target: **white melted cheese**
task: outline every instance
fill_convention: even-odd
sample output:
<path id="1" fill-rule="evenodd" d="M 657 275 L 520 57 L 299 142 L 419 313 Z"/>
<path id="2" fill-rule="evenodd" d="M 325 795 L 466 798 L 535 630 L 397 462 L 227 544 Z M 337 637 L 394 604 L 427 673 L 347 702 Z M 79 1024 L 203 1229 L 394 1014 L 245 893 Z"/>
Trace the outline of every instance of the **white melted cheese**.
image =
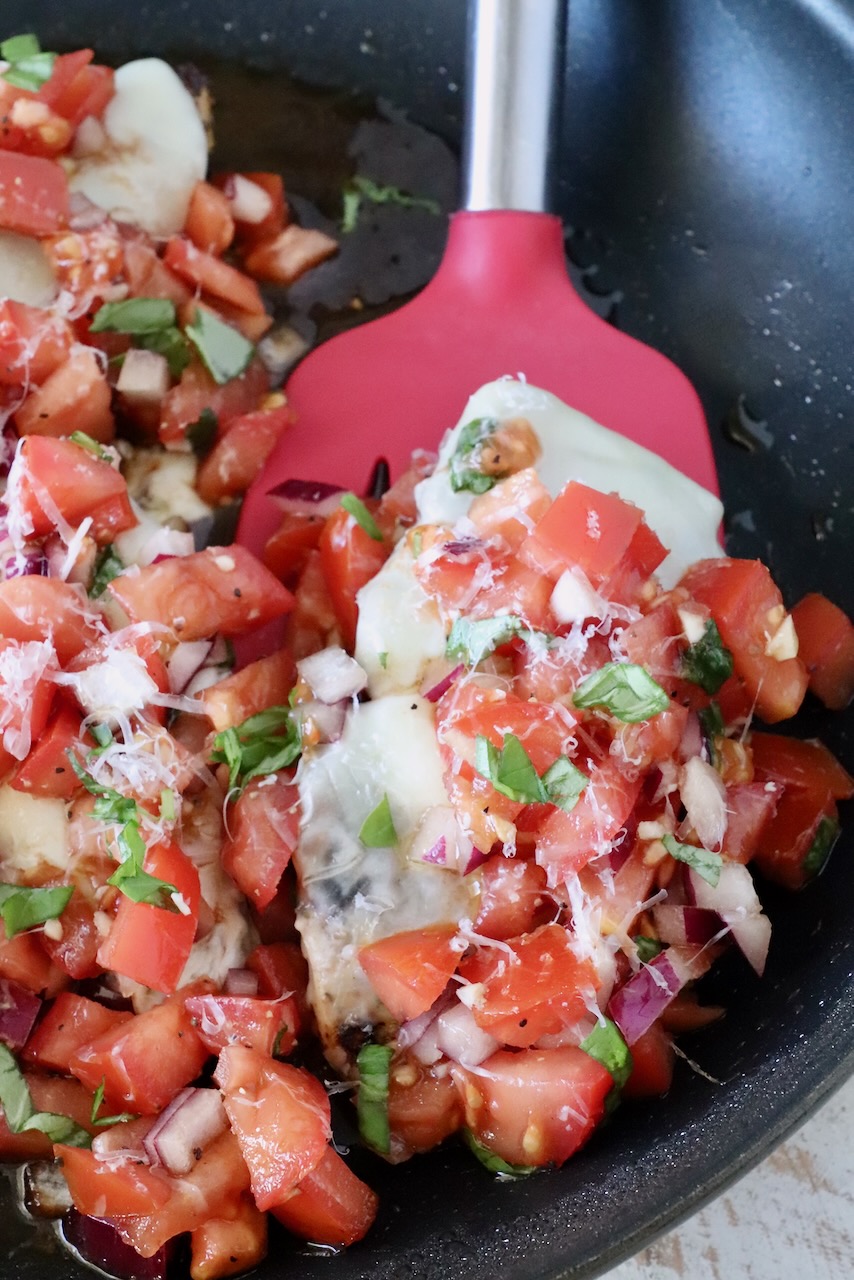
<path id="1" fill-rule="evenodd" d="M 60 799 L 33 795 L 15 790 L 8 784 L 0 787 L 0 879 L 6 879 L 14 872 L 23 879 L 47 865 L 61 871 L 67 870 L 71 854 L 65 803 Z"/>
<path id="2" fill-rule="evenodd" d="M 179 232 L 183 225 L 194 184 L 205 177 L 208 151 L 205 130 L 191 95 L 172 68 L 158 58 L 134 60 L 118 69 L 115 76 L 115 94 L 104 112 L 103 125 L 107 143 L 96 153 L 67 161 L 70 190 L 79 192 L 120 220 L 132 222 L 153 235 L 165 237 Z"/>
<path id="3" fill-rule="evenodd" d="M 0 296 L 40 308 L 48 307 L 57 295 L 57 284 L 52 267 L 39 241 L 33 237 L 0 230 Z"/>
<path id="4" fill-rule="evenodd" d="M 361 589 L 357 596 L 359 611 L 355 652 L 356 658 L 367 674 L 369 693 L 374 699 L 387 693 L 420 688 L 428 663 L 444 656 L 446 636 L 436 603 L 423 590 L 414 575 L 412 554 L 406 542 L 402 540 L 378 574 Z"/>
<path id="5" fill-rule="evenodd" d="M 457 426 L 443 439 L 436 471 L 416 487 L 419 520 L 423 523 L 454 523 L 466 514 L 475 495 L 467 491 L 455 493 L 449 484 L 449 464 L 463 425 L 477 418 L 504 419 L 521 416 L 530 420 L 544 450 L 536 465 L 537 473 L 553 497 L 572 479 L 607 493 L 616 492 L 645 511 L 648 523 L 670 552 L 656 574 L 666 588 L 672 586 L 693 561 L 723 554 L 717 535 L 724 511 L 717 498 L 649 450 L 604 427 L 543 390 L 517 380 L 504 379 L 482 386 L 469 400 Z"/>
<path id="6" fill-rule="evenodd" d="M 447 804 L 431 704 L 414 694 L 390 696 L 354 707 L 341 738 L 303 758 L 298 775 L 302 808 L 301 836 L 295 860 L 302 890 L 297 922 L 311 973 L 310 995 L 330 1062 L 344 1072 L 348 1067 L 347 1054 L 338 1043 L 341 1028 L 382 1024 L 390 1020 L 358 963 L 357 952 L 363 945 L 405 930 L 458 922 L 472 914 L 472 886 L 452 870 L 407 861 L 404 851 L 428 808 Z M 387 795 L 398 841 L 397 848 L 366 848 L 357 837 L 363 822 L 382 800 Z"/>

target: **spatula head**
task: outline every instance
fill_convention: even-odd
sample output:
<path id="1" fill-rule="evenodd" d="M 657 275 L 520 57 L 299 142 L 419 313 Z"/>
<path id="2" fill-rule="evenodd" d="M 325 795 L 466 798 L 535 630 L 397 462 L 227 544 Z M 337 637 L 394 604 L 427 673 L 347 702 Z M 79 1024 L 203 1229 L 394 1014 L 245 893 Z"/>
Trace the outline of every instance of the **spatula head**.
<path id="1" fill-rule="evenodd" d="M 323 480 L 364 495 L 378 458 L 386 459 L 393 479 L 405 469 L 414 448 L 436 448 L 446 428 L 454 425 L 469 395 L 480 385 L 504 375 L 523 376 L 608 427 L 653 450 L 699 483 L 717 493 L 714 461 L 703 410 L 689 381 L 664 356 L 614 329 L 585 306 L 572 287 L 566 271 L 562 227 L 551 215 L 512 212 L 466 212 L 453 215 L 446 253 L 436 277 L 413 301 L 394 313 L 328 341 L 308 357 L 293 374 L 286 389 L 297 417 L 245 500 L 238 539 L 259 554 L 281 516 L 268 491 L 286 479 Z"/>

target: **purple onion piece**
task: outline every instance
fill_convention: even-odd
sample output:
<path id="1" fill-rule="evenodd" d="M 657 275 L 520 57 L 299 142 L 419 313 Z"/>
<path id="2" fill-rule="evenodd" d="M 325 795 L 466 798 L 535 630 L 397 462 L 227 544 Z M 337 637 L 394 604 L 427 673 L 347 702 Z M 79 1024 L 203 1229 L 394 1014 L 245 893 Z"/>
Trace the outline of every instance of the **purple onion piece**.
<path id="1" fill-rule="evenodd" d="M 26 575 L 48 576 L 49 572 L 48 558 L 39 550 L 25 551 L 20 555 L 12 555 L 5 558 L 1 567 L 3 580 Z"/>
<path id="2" fill-rule="evenodd" d="M 679 946 L 704 946 L 723 930 L 724 924 L 718 912 L 695 906 L 681 906 L 668 903 L 655 906 L 653 910 L 653 916 L 658 934 L 661 941 Z"/>
<path id="3" fill-rule="evenodd" d="M 468 874 L 482 865 L 490 856 L 488 852 L 484 852 L 473 846 L 463 873 Z"/>
<path id="4" fill-rule="evenodd" d="M 422 695 L 427 700 L 433 703 L 437 703 L 444 694 L 465 670 L 464 664 L 458 664 L 445 676 Z"/>
<path id="5" fill-rule="evenodd" d="M 84 1261 L 121 1280 L 168 1280 L 170 1264 L 175 1252 L 175 1241 L 170 1241 L 149 1258 L 143 1258 L 123 1240 L 110 1221 L 86 1216 L 72 1209 L 64 1216 L 61 1231 L 66 1242 Z"/>
<path id="6" fill-rule="evenodd" d="M 288 479 L 273 487 L 269 492 L 269 496 L 273 498 L 282 511 L 288 514 L 301 515 L 328 516 L 339 506 L 341 494 L 345 492 L 340 486 L 323 482 Z"/>
<path id="7" fill-rule="evenodd" d="M 43 1003 L 42 999 L 17 982 L 7 979 L 0 979 L 0 1040 L 12 1050 L 17 1051 L 23 1047 L 29 1037 Z"/>
<path id="8" fill-rule="evenodd" d="M 182 1090 L 165 1109 L 142 1139 L 142 1145 L 151 1163 L 163 1165 L 171 1174 L 186 1174 L 193 1166 L 199 1149 L 203 1149 L 227 1127 L 227 1118 L 218 1089 L 189 1087 Z"/>
<path id="9" fill-rule="evenodd" d="M 617 1024 L 629 1046 L 636 1042 L 653 1024 L 682 988 L 688 976 L 677 972 L 665 951 L 656 956 L 611 997 L 608 1007 L 608 1016 Z"/>
<path id="10" fill-rule="evenodd" d="M 482 539 L 472 537 L 448 541 L 442 545 L 443 552 L 453 556 L 461 556 L 479 550 L 484 547 L 484 543 Z"/>

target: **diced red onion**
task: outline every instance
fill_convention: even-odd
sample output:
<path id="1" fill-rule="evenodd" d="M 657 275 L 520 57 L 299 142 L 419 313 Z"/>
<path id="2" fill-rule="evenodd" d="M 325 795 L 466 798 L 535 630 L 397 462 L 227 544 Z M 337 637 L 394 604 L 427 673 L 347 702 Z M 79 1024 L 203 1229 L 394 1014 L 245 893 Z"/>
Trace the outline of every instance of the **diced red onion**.
<path id="1" fill-rule="evenodd" d="M 618 835 L 608 855 L 608 864 L 610 871 L 614 873 L 618 872 L 628 859 L 635 844 L 637 833 L 638 819 L 636 811 L 633 811 L 627 819 L 621 831 Z"/>
<path id="2" fill-rule="evenodd" d="M 419 1016 L 401 1025 L 397 1037 L 397 1045 L 402 1050 L 410 1048 L 420 1040 L 436 1017 L 435 1011 L 432 1007 Z"/>
<path id="3" fill-rule="evenodd" d="M 620 1029 L 630 1047 L 649 1029 L 682 988 L 691 973 L 686 972 L 678 973 L 667 952 L 657 955 L 612 996 L 608 1006 L 608 1014 Z"/>
<path id="4" fill-rule="evenodd" d="M 171 386 L 171 378 L 168 362 L 162 354 L 141 348 L 132 348 L 125 355 L 115 388 L 129 406 L 148 407 L 162 403 Z"/>
<path id="5" fill-rule="evenodd" d="M 364 689 L 367 683 L 367 674 L 357 661 L 338 646 L 329 646 L 297 662 L 297 672 L 320 701 L 330 705 L 355 696 Z"/>
<path id="6" fill-rule="evenodd" d="M 49 572 L 48 560 L 41 551 L 34 550 L 24 552 L 19 555 L 12 555 L 5 558 L 2 567 L 3 580 L 26 575 L 48 576 Z"/>
<path id="7" fill-rule="evenodd" d="M 463 874 L 467 875 L 482 865 L 490 856 L 488 852 L 482 851 L 476 847 L 472 846 L 471 851 L 465 865 Z"/>
<path id="8" fill-rule="evenodd" d="M 726 803 L 726 790 L 719 774 L 713 767 L 696 755 L 687 761 L 680 770 L 679 779 L 680 796 L 685 807 L 688 821 L 706 849 L 720 850 L 726 831 L 727 820 Z"/>
<path id="9" fill-rule="evenodd" d="M 23 1048 L 31 1032 L 42 1005 L 42 999 L 20 984 L 10 979 L 0 978 L 0 1040 L 12 1050 L 17 1051 Z"/>
<path id="10" fill-rule="evenodd" d="M 707 748 L 699 718 L 696 712 L 690 711 L 687 717 L 677 753 L 678 759 L 683 763 L 694 757 L 699 757 L 708 760 Z"/>
<path id="11" fill-rule="evenodd" d="M 698 906 L 714 910 L 728 927 L 736 944 L 760 977 L 764 971 L 771 935 L 771 923 L 764 914 L 748 868 L 738 863 L 725 861 L 722 866 L 718 885 L 712 886 L 690 868 L 687 879 L 689 892 Z"/>
<path id="12" fill-rule="evenodd" d="M 466 875 L 472 861 L 472 848 L 470 840 L 461 829 L 453 806 L 440 804 L 428 808 L 422 816 L 409 847 L 408 858 L 414 862 L 445 866 Z"/>
<path id="13" fill-rule="evenodd" d="M 716 911 L 694 906 L 680 906 L 667 903 L 656 905 L 653 909 L 653 917 L 659 937 L 664 942 L 681 946 L 703 946 L 722 931 L 723 925 L 720 917 Z"/>
<path id="14" fill-rule="evenodd" d="M 120 1280 L 167 1280 L 170 1264 L 175 1248 L 175 1240 L 170 1241 L 149 1258 L 144 1258 L 123 1240 L 112 1223 L 106 1220 L 84 1216 L 73 1209 L 63 1219 L 62 1232 L 67 1243 L 84 1261 Z"/>
<path id="15" fill-rule="evenodd" d="M 500 1047 L 497 1040 L 478 1026 L 470 1009 L 459 1002 L 440 1014 L 435 1023 L 437 1045 L 448 1058 L 465 1066 L 477 1066 Z"/>
<path id="16" fill-rule="evenodd" d="M 272 210 L 272 197 L 263 187 L 242 175 L 234 174 L 227 179 L 223 189 L 230 206 L 232 215 L 237 221 L 253 225 L 261 223 Z"/>
<path id="17" fill-rule="evenodd" d="M 289 514 L 303 515 L 329 516 L 340 504 L 340 496 L 344 491 L 340 486 L 319 482 L 290 479 L 282 482 L 269 491 L 269 496 L 274 498 L 280 509 Z"/>
<path id="18" fill-rule="evenodd" d="M 193 1167 L 198 1157 L 196 1153 L 204 1148 L 227 1127 L 227 1119 L 220 1093 L 214 1089 L 188 1087 L 180 1092 L 161 1115 L 143 1139 L 143 1146 L 152 1164 L 161 1164 L 172 1174 L 185 1174 Z"/>
<path id="19" fill-rule="evenodd" d="M 179 642 L 167 662 L 170 691 L 174 693 L 183 693 L 192 678 L 205 662 L 210 652 L 212 645 L 210 639 L 190 642 Z"/>
<path id="20" fill-rule="evenodd" d="M 484 547 L 484 543 L 482 539 L 473 537 L 453 540 L 444 543 L 442 547 L 443 552 L 452 556 L 462 556 L 472 552 L 480 550 Z"/>
<path id="21" fill-rule="evenodd" d="M 350 705 L 349 701 L 342 701 L 330 705 L 315 699 L 298 704 L 296 713 L 302 725 L 310 722 L 316 728 L 322 742 L 334 742 L 340 740 L 346 721 L 347 711 Z"/>
<path id="22" fill-rule="evenodd" d="M 232 968 L 228 970 L 224 985 L 225 992 L 230 995 L 255 997 L 258 993 L 258 976 L 252 969 L 244 968 Z"/>
<path id="23" fill-rule="evenodd" d="M 440 680 L 422 694 L 425 699 L 433 703 L 437 703 L 440 699 L 465 670 L 464 664 L 457 664 Z"/>

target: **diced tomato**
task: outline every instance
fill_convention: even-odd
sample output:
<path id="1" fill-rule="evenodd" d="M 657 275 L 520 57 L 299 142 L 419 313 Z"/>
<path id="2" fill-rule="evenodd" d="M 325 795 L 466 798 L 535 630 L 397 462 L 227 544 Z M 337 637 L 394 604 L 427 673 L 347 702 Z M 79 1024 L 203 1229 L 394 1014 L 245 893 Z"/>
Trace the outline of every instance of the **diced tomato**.
<path id="1" fill-rule="evenodd" d="M 126 234 L 124 240 L 124 270 L 131 295 L 171 300 L 179 310 L 194 296 L 188 286 L 166 267 L 149 238 L 140 232 L 136 234 Z"/>
<path id="2" fill-rule="evenodd" d="M 596 587 L 600 586 L 632 569 L 647 578 L 666 556 L 666 550 L 645 524 L 642 510 L 613 493 L 605 494 L 575 481 L 570 481 L 522 545 L 520 552 L 523 559 L 554 579 L 567 567 L 580 567 Z"/>
<path id="3" fill-rule="evenodd" d="M 670 692 L 673 679 L 680 677 L 681 655 L 685 648 L 682 627 L 672 601 L 665 600 L 625 628 L 621 636 L 621 644 L 629 661 L 644 666 L 655 679 Z"/>
<path id="4" fill-rule="evenodd" d="M 0 383 L 15 386 L 39 385 L 65 361 L 70 350 L 73 334 L 70 326 L 66 321 L 46 310 L 30 306 L 7 298 L 0 301 Z"/>
<path id="5" fill-rule="evenodd" d="M 24 513 L 31 523 L 35 537 L 47 536 L 54 528 L 53 517 L 42 508 L 38 492 L 43 489 L 63 518 L 74 527 L 89 515 L 92 519 L 91 534 L 99 544 L 111 542 L 117 534 L 136 525 L 137 519 L 131 507 L 125 479 L 110 463 L 69 440 L 56 440 L 40 434 L 29 436 L 21 446 L 19 500 Z"/>
<path id="6" fill-rule="evenodd" d="M 467 1125 L 479 1142 L 509 1163 L 537 1167 L 550 1163 L 561 1165 L 587 1140 L 604 1115 L 605 1101 L 614 1083 L 607 1069 L 579 1048 L 569 1046 L 550 1049 L 529 1049 L 518 1052 L 501 1050 L 490 1056 L 475 1072 L 456 1065 L 451 1071 L 462 1096 Z"/>
<path id="7" fill-rule="evenodd" d="M 0 732 L 0 771 L 4 773 L 27 755 L 30 743 L 38 739 L 48 720 L 55 691 L 50 666 L 45 666 L 43 654 L 37 645 L 30 647 L 0 636 L 0 722 L 3 726 Z"/>
<path id="8" fill-rule="evenodd" d="M 100 974 L 101 967 L 98 961 L 98 953 L 102 938 L 95 921 L 95 903 L 88 898 L 77 884 L 75 890 L 61 917 L 62 935 L 56 939 L 42 934 L 42 945 L 56 968 L 76 980 L 94 978 Z"/>
<path id="9" fill-rule="evenodd" d="M 234 1216 L 229 1218 L 217 1217 L 210 1218 L 192 1231 L 190 1272 L 191 1280 L 219 1280 L 223 1277 L 242 1273 L 253 1268 L 263 1260 L 267 1253 L 267 1216 L 258 1209 L 250 1195 L 242 1195 Z"/>
<path id="10" fill-rule="evenodd" d="M 94 1217 L 119 1217 L 149 1213 L 152 1209 L 164 1205 L 169 1198 L 170 1190 L 168 1180 L 129 1155 L 121 1164 L 118 1160 L 102 1161 L 93 1151 L 56 1144 L 54 1151 L 60 1163 L 74 1203 L 79 1212 Z"/>
<path id="11" fill-rule="evenodd" d="M 378 541 L 370 536 L 342 506 L 329 517 L 320 538 L 319 551 L 324 575 L 345 647 L 352 651 L 355 641 L 358 617 L 357 592 L 376 574 L 390 554 L 391 548 L 385 539 Z"/>
<path id="12" fill-rule="evenodd" d="M 199 468 L 196 487 L 202 499 L 213 506 L 243 494 L 260 472 L 283 432 L 293 422 L 293 412 L 286 403 L 277 407 L 262 409 L 241 416 L 231 421 L 224 436 L 216 443 Z"/>
<path id="13" fill-rule="evenodd" d="M 290 1231 L 304 1239 L 334 1247 L 348 1246 L 363 1238 L 373 1223 L 378 1207 L 378 1196 L 352 1172 L 333 1148 L 328 1147 L 317 1165 L 286 1198 L 271 1206 L 274 1216 Z"/>
<path id="14" fill-rule="evenodd" d="M 543 824 L 536 842 L 536 861 L 546 869 L 550 884 L 557 884 L 584 866 L 590 859 L 607 850 L 631 814 L 641 787 L 641 778 L 627 776 L 611 756 L 600 760 L 576 761 L 583 772 L 588 773 L 589 781 L 574 808 L 569 813 L 556 808 Z"/>
<path id="15" fill-rule="evenodd" d="M 253 1050 L 235 1045 L 221 1051 L 214 1077 L 222 1091 L 229 1120 L 249 1169 L 252 1191 L 259 1209 L 265 1210 L 280 1202 L 321 1160 L 331 1135 L 329 1101 L 321 1083 L 305 1070 L 275 1061 Z"/>
<path id="16" fill-rule="evenodd" d="M 666 1030 L 676 1035 L 687 1034 L 704 1028 L 721 1019 L 727 1011 L 721 1006 L 701 1005 L 693 991 L 688 988 L 680 991 L 674 999 L 668 1003 L 661 1016 L 660 1023 Z"/>
<path id="17" fill-rule="evenodd" d="M 338 250 L 338 241 L 317 229 L 304 228 L 292 223 L 272 239 L 258 242 L 245 256 L 245 264 L 248 272 L 255 278 L 286 286 L 291 285 L 308 270 L 334 255 Z"/>
<path id="18" fill-rule="evenodd" d="M 89 48 L 56 57 L 50 78 L 39 92 L 38 97 L 49 105 L 75 128 L 88 116 L 100 117 L 114 93 L 114 73 L 112 69 L 101 65 L 90 65 L 94 54 Z"/>
<path id="19" fill-rule="evenodd" d="M 475 933 L 499 940 L 506 940 L 532 930 L 554 916 L 555 903 L 548 893 L 545 871 L 535 863 L 518 858 L 508 858 L 501 854 L 494 854 L 479 868 L 480 898 L 474 928 Z"/>
<path id="20" fill-rule="evenodd" d="M 125 572 L 111 582 L 108 588 L 132 622 L 159 622 L 171 627 L 182 641 L 198 640 L 219 633 L 231 637 L 257 628 L 289 611 L 293 601 L 291 594 L 246 548 L 237 544 L 227 547 L 210 547 L 187 556 L 168 559 L 133 572 Z"/>
<path id="21" fill-rule="evenodd" d="M 655 868 L 646 864 L 645 857 L 645 846 L 639 844 L 632 849 L 628 856 L 616 870 L 612 878 L 604 883 L 594 867 L 584 867 L 579 874 L 581 885 L 593 904 L 601 905 L 602 913 L 601 929 L 603 933 L 631 930 L 639 905 L 649 897 L 655 877 Z"/>
<path id="22" fill-rule="evenodd" d="M 560 756 L 566 754 L 575 724 L 575 715 L 568 708 L 519 699 L 514 694 L 466 684 L 455 686 L 441 701 L 437 717 L 439 740 L 451 742 L 450 735 L 453 730 L 453 744 L 461 734 L 473 744 L 477 736 L 484 736 L 496 747 L 502 747 L 505 736 L 511 734 L 519 738 L 538 774 L 542 775 Z"/>
<path id="23" fill-rule="evenodd" d="M 10 938 L 6 937 L 4 925 L 0 921 L 0 977 L 16 982 L 36 993 L 54 991 L 57 974 L 37 935 L 25 932 L 19 933 Z"/>
<path id="24" fill-rule="evenodd" d="M 180 909 L 170 910 L 122 896 L 108 936 L 100 947 L 98 958 L 103 969 L 116 972 L 156 991 L 170 993 L 175 991 L 186 963 L 196 934 L 200 897 L 199 875 L 191 859 L 173 842 L 163 842 L 150 847 L 145 855 L 144 868 L 147 873 L 174 886 L 180 896 Z"/>
<path id="25" fill-rule="evenodd" d="M 560 702 L 565 705 L 569 695 L 584 678 L 610 661 L 612 656 L 605 635 L 592 634 L 583 653 L 576 652 L 572 649 L 544 649 L 525 645 L 515 645 L 511 648 L 514 671 L 514 690 L 520 698 L 533 698 L 540 702 Z"/>
<path id="26" fill-rule="evenodd" d="M 239 175 L 258 186 L 269 196 L 271 203 L 269 211 L 260 222 L 251 223 L 236 219 L 238 244 L 243 248 L 261 241 L 270 241 L 285 227 L 287 214 L 284 184 L 280 174 L 269 172 L 247 172 Z M 213 181 L 224 193 L 229 200 L 233 198 L 234 175 L 230 173 L 215 174 Z"/>
<path id="27" fill-rule="evenodd" d="M 754 766 L 760 776 L 782 784 L 788 788 L 804 789 L 821 794 L 827 792 L 836 800 L 846 800 L 854 796 L 854 780 L 828 749 L 817 740 L 791 738 L 782 735 L 754 732 L 750 740 Z"/>
<path id="28" fill-rule="evenodd" d="M 112 1009 L 72 992 L 61 992 L 41 1019 L 28 1041 L 21 1055 L 24 1061 L 48 1071 L 66 1072 L 71 1055 L 99 1035 L 128 1021 L 133 1016 L 129 1012 Z"/>
<path id="29" fill-rule="evenodd" d="M 435 464 L 435 456 L 427 451 L 415 451 L 409 466 L 398 477 L 380 499 L 375 516 L 378 525 L 386 537 L 395 542 L 398 534 L 416 523 L 417 517 L 417 508 L 415 496 L 415 487 L 431 473 Z"/>
<path id="30" fill-rule="evenodd" d="M 210 719 L 217 732 L 239 724 L 244 720 L 270 707 L 284 705 L 296 680 L 296 669 L 293 657 L 283 648 L 268 656 L 251 663 L 204 690 L 202 697 L 205 715 Z"/>
<path id="31" fill-rule="evenodd" d="M 802 790 L 793 787 L 784 791 L 778 802 L 776 812 L 761 832 L 753 862 L 766 877 L 792 890 L 802 888 L 822 870 L 829 856 L 838 833 L 838 813 L 835 801 L 829 791 L 822 794 L 815 790 Z"/>
<path id="32" fill-rule="evenodd" d="M 285 642 L 296 661 L 331 643 L 340 643 L 341 637 L 330 591 L 324 574 L 319 550 L 309 550 L 294 595 L 294 607 L 287 620 L 285 630 Z"/>
<path id="33" fill-rule="evenodd" d="M 500 481 L 491 489 L 475 498 L 467 514 L 482 538 L 500 538 L 509 550 L 517 551 L 527 537 L 532 524 L 540 520 L 551 505 L 552 498 L 533 468 L 525 468 Z"/>
<path id="34" fill-rule="evenodd" d="M 174 236 L 168 241 L 164 255 L 164 261 L 179 277 L 213 295 L 250 313 L 263 314 L 265 309 L 257 284 L 247 276 L 211 254 L 200 250 L 189 240 L 181 236 Z"/>
<path id="35" fill-rule="evenodd" d="M 87 48 L 56 56 L 50 76 L 38 91 L 37 96 L 39 100 L 58 110 L 68 89 L 80 72 L 93 61 L 94 53 L 92 49 Z"/>
<path id="36" fill-rule="evenodd" d="M 727 786 L 726 796 L 727 824 L 724 846 L 726 858 L 743 864 L 749 862 L 755 854 L 762 831 L 775 813 L 778 802 L 778 792 L 767 788 L 764 782 L 750 782 Z"/>
<path id="37" fill-rule="evenodd" d="M 254 997 L 209 994 L 186 997 L 185 1005 L 193 1020 L 198 1034 L 211 1053 L 216 1054 L 231 1045 L 237 1044 L 268 1056 L 286 1057 L 295 1047 L 299 1023 L 299 1014 L 295 997 L 264 999 Z"/>
<path id="38" fill-rule="evenodd" d="M 394 1139 L 401 1144 L 407 1154 L 424 1152 L 432 1149 L 461 1127 L 463 1111 L 459 1095 L 450 1076 L 436 1077 L 413 1058 L 407 1057 L 401 1062 L 394 1062 L 389 1079 L 388 1113 L 390 1129 Z"/>
<path id="39" fill-rule="evenodd" d="M 533 932 L 509 940 L 507 945 L 513 953 L 486 948 L 461 962 L 459 971 L 464 978 L 484 986 L 471 1011 L 477 1024 L 502 1044 L 520 1048 L 529 1047 L 545 1035 L 555 1034 L 585 1015 L 594 993 L 596 978 L 592 963 L 575 959 L 566 929 L 557 924 L 545 924 Z"/>
<path id="40" fill-rule="evenodd" d="M 631 1047 L 632 1065 L 631 1073 L 623 1089 L 623 1098 L 637 1098 L 663 1095 L 668 1091 L 672 1082 L 675 1059 L 672 1036 L 659 1022 L 655 1022 L 642 1036 L 635 1040 Z"/>
<path id="41" fill-rule="evenodd" d="M 264 564 L 290 589 L 294 588 L 307 563 L 309 553 L 317 548 L 325 522 L 323 517 L 307 514 L 286 513 L 279 527 L 266 543 L 262 557 Z"/>
<path id="42" fill-rule="evenodd" d="M 185 221 L 184 232 L 198 249 L 219 256 L 227 249 L 233 240 L 235 227 L 228 200 L 221 190 L 204 181 L 199 181 L 193 189 Z"/>
<path id="43" fill-rule="evenodd" d="M 687 707 L 671 699 L 669 706 L 648 720 L 635 723 L 627 723 L 616 725 L 613 746 L 614 751 L 620 754 L 628 767 L 646 770 L 655 764 L 663 763 L 675 755 L 682 739 L 687 724 L 689 712 Z"/>
<path id="44" fill-rule="evenodd" d="M 415 574 L 427 594 L 436 598 L 441 608 L 450 612 L 460 610 L 476 620 L 507 612 L 522 617 L 532 627 L 549 628 L 554 624 L 549 605 L 553 584 L 537 569 L 533 569 L 515 557 L 477 539 L 459 540 L 439 528 L 424 548 L 427 553 L 419 555 L 415 563 Z M 422 546 L 430 536 L 422 535 Z"/>
<path id="45" fill-rule="evenodd" d="M 50 1112 L 67 1116 L 82 1127 L 92 1132 L 91 1113 L 93 1100 L 92 1095 L 75 1080 L 26 1071 L 24 1075 L 36 1112 Z M 0 1110 L 0 1160 L 7 1161 L 40 1160 L 51 1160 L 53 1153 L 53 1144 L 46 1134 L 34 1130 L 15 1134 L 11 1133 Z"/>
<path id="46" fill-rule="evenodd" d="M 101 443 L 109 443 L 115 436 L 115 424 L 111 409 L 111 392 L 101 365 L 92 351 L 82 346 L 72 350 L 67 360 L 45 379 L 40 387 L 33 389 L 13 416 L 18 435 L 59 437 L 68 435 L 80 430 Z"/>
<path id="47" fill-rule="evenodd" d="M 197 422 L 206 408 L 215 414 L 219 432 L 224 433 L 229 423 L 238 416 L 257 409 L 260 399 L 269 390 L 269 377 L 258 359 L 252 361 L 243 373 L 222 385 L 217 383 L 200 362 L 194 361 L 184 370 L 177 385 L 168 392 L 164 400 L 159 432 L 160 441 L 168 447 L 180 446 L 185 440 L 188 427 Z"/>
<path id="48" fill-rule="evenodd" d="M 358 951 L 358 959 L 378 996 L 397 1020 L 404 1022 L 426 1011 L 444 990 L 460 959 L 460 950 L 453 944 L 457 931 L 455 926 L 437 926 L 394 934 L 363 947 Z"/>
<path id="49" fill-rule="evenodd" d="M 814 593 L 806 596 L 793 608 L 792 615 L 799 641 L 799 655 L 806 667 L 811 691 L 831 710 L 840 710 L 847 706 L 854 695 L 854 625 L 843 611 L 822 595 Z"/>
<path id="50" fill-rule="evenodd" d="M 66 174 L 56 160 L 0 150 L 0 227 L 26 235 L 45 236 L 57 231 L 67 221 L 69 196 Z"/>
<path id="51" fill-rule="evenodd" d="M 694 598 L 710 610 L 717 624 L 724 644 L 732 653 L 736 673 L 742 677 L 761 717 L 768 723 L 774 723 L 794 715 L 803 700 L 807 685 L 807 674 L 803 662 L 798 657 L 779 660 L 765 653 L 768 642 L 785 617 L 782 598 L 767 569 L 761 562 L 721 558 L 699 561 L 687 571 L 680 584 Z"/>
<path id="52" fill-rule="evenodd" d="M 16 768 L 9 781 L 13 789 L 69 800 L 81 785 L 68 760 L 68 753 L 71 749 L 79 758 L 94 741 L 87 735 L 81 735 L 81 715 L 75 707 L 63 700 L 25 758 Z"/>
<path id="53" fill-rule="evenodd" d="M 48 157 L 57 157 L 70 146 L 73 132 L 68 121 L 54 111 L 44 102 L 22 91 L 10 92 L 11 86 L 4 85 L 0 90 L 0 109 L 2 116 L 0 123 L 0 144 L 4 149 L 33 156 Z"/>
<path id="54" fill-rule="evenodd" d="M 283 773 L 251 780 L 230 809 L 228 820 L 228 834 L 222 848 L 222 866 L 257 909 L 262 910 L 273 900 L 284 872 L 290 861 L 298 840 L 300 815 L 299 790 Z"/>
<path id="55" fill-rule="evenodd" d="M 184 1006 L 184 997 L 192 992 L 187 990 L 132 1018 L 129 1023 L 103 1033 L 73 1054 L 68 1063 L 68 1070 L 93 1092 L 104 1079 L 106 1105 L 113 1111 L 129 1110 L 142 1115 L 156 1115 L 186 1086 L 198 1076 L 208 1057 L 208 1052 L 198 1035 Z"/>
<path id="56" fill-rule="evenodd" d="M 108 219 L 88 230 L 63 232 L 44 241 L 44 247 L 61 290 L 74 296 L 79 312 L 90 312 L 95 303 L 108 297 L 114 288 L 123 284 L 124 251 L 121 233 L 113 221 Z M 93 343 L 97 343 L 101 340 L 92 334 Z"/>
<path id="57" fill-rule="evenodd" d="M 121 1237 L 143 1257 L 152 1257 L 169 1240 L 186 1232 L 192 1232 L 213 1217 L 236 1214 L 249 1186 L 248 1172 L 237 1141 L 232 1133 L 226 1129 L 207 1146 L 188 1174 L 181 1177 L 170 1177 L 159 1169 L 150 1172 L 161 1178 L 167 1194 L 166 1202 L 151 1203 L 139 1213 L 114 1220 L 114 1224 Z"/>
<path id="58" fill-rule="evenodd" d="M 265 313 L 249 312 L 203 291 L 199 296 L 195 295 L 179 310 L 179 321 L 182 328 L 195 322 L 198 311 L 204 311 L 234 328 L 252 343 L 256 345 L 274 324 L 274 317 Z"/>

